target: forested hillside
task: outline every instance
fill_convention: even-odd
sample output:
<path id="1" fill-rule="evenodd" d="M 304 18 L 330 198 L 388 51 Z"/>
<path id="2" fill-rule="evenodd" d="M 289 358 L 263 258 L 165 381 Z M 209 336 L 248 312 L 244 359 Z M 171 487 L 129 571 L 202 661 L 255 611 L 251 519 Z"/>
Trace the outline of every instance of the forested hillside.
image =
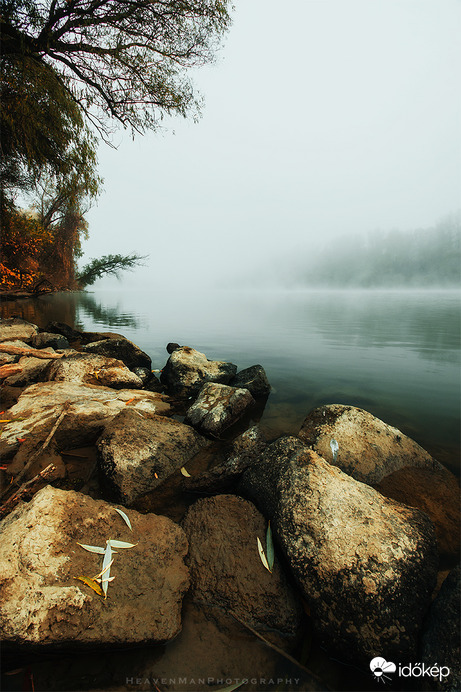
<path id="1" fill-rule="evenodd" d="M 291 274 L 291 283 L 313 286 L 350 287 L 383 287 L 387 288 L 410 287 L 461 287 L 461 214 L 453 214 L 433 227 L 408 231 L 373 232 L 366 235 L 336 239 L 318 253 L 307 258 L 303 266 L 299 266 Z"/>

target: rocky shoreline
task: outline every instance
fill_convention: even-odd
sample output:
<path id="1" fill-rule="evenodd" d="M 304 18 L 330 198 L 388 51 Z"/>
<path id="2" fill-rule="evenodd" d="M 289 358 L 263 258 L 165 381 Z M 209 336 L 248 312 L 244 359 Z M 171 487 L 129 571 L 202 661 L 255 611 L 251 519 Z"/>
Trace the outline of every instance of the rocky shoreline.
<path id="1" fill-rule="evenodd" d="M 161 371 L 153 371 L 150 356 L 120 334 L 79 332 L 64 324 L 50 323 L 45 330 L 17 318 L 0 321 L 0 375 L 2 382 L 1 438 L 0 608 L 2 641 L 11 647 L 118 646 L 167 643 L 181 635 L 184 642 L 198 636 L 204 646 L 235 652 L 232 660 L 222 652 L 220 664 L 182 652 L 175 666 L 198 678 L 249 678 L 242 689 L 266 689 L 259 677 L 276 675 L 272 646 L 293 653 L 308 622 L 314 637 L 329 654 L 369 672 L 370 660 L 380 656 L 394 662 L 447 666 L 450 674 L 425 676 L 421 689 L 459 690 L 459 486 L 456 478 L 410 438 L 360 408 L 333 404 L 309 412 L 297 436 L 266 440 L 251 414 L 271 388 L 261 364 L 238 372 L 235 364 L 212 360 L 189 346 L 167 345 L 169 357 Z M 325 690 L 328 686 L 300 664 L 294 689 Z M 253 631 L 268 640 L 266 657 L 255 654 Z M 169 682 L 161 690 L 188 689 Z M 161 676 L 163 662 L 153 671 Z"/>

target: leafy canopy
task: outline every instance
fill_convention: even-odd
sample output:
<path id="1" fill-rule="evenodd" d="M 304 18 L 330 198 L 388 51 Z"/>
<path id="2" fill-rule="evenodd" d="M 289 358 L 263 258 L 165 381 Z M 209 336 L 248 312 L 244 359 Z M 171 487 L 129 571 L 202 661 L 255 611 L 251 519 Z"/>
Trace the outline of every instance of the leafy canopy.
<path id="1" fill-rule="evenodd" d="M 110 122 L 114 120 L 139 132 L 156 128 L 164 114 L 197 115 L 200 109 L 190 81 L 185 75 L 185 70 L 211 62 L 222 35 L 229 26 L 228 0 L 3 0 L 1 16 L 2 56 L 24 56 L 42 64 L 51 65 L 65 88 L 102 134 L 106 136 L 110 133 Z"/>

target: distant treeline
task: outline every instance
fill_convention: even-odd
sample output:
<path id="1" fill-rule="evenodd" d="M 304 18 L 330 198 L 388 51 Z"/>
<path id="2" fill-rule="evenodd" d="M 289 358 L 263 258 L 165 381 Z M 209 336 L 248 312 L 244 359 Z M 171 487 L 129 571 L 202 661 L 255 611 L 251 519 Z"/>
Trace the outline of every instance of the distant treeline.
<path id="1" fill-rule="evenodd" d="M 309 258 L 309 263 L 291 274 L 292 282 L 303 285 L 342 287 L 382 287 L 386 288 L 401 287 L 461 287 L 461 214 L 454 214 L 440 222 L 434 227 L 405 232 L 396 230 L 337 239 L 317 254 Z"/>

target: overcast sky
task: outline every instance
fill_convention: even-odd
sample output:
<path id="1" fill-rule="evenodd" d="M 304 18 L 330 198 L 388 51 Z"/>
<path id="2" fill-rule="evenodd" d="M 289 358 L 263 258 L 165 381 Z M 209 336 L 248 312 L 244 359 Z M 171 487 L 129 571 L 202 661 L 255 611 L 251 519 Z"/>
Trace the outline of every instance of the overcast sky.
<path id="1" fill-rule="evenodd" d="M 126 287 L 152 282 L 153 286 L 166 282 L 207 284 L 219 277 L 239 277 L 259 266 L 294 258 L 334 235 L 395 228 L 406 229 L 430 226 L 461 206 L 461 61 L 459 43 L 461 20 L 461 0 L 289 0 L 284 4 L 274 0 L 235 0 L 234 22 L 214 65 L 194 72 L 193 81 L 206 100 L 199 124 L 178 118 L 168 124 L 168 130 L 131 140 L 128 133 L 118 132 L 114 139 L 119 148 L 99 147 L 99 170 L 105 185 L 97 206 L 88 213 L 90 239 L 84 244 L 85 260 L 102 254 L 139 252 L 150 256 L 146 267 L 124 277 Z M 97 283 L 100 287 L 113 285 L 108 278 Z"/>

